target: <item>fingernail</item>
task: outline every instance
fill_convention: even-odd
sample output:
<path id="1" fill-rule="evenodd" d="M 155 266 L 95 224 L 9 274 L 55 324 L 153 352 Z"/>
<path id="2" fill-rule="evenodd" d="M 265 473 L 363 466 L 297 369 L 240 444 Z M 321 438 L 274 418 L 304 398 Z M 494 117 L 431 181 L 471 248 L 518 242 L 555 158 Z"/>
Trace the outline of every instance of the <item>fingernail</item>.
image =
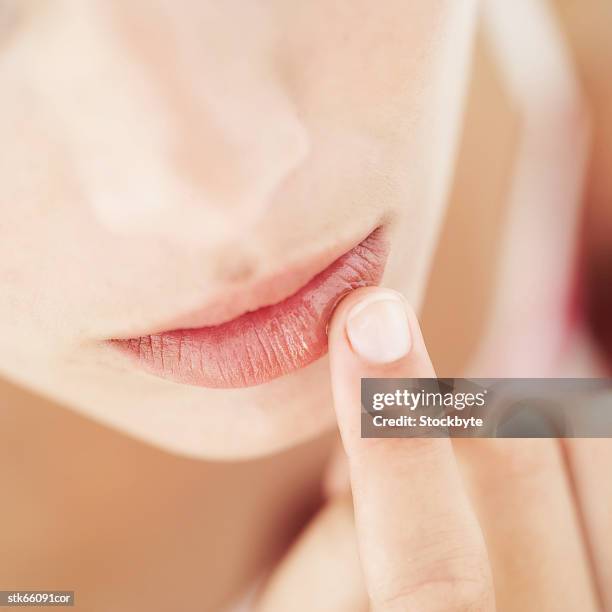
<path id="1" fill-rule="evenodd" d="M 352 307 L 347 316 L 346 331 L 353 350 L 363 359 L 370 362 L 382 364 L 395 362 L 409 353 L 411 346 L 411 335 L 405 306 L 403 300 L 399 296 L 387 291 L 381 291 L 368 294 L 363 300 Z"/>

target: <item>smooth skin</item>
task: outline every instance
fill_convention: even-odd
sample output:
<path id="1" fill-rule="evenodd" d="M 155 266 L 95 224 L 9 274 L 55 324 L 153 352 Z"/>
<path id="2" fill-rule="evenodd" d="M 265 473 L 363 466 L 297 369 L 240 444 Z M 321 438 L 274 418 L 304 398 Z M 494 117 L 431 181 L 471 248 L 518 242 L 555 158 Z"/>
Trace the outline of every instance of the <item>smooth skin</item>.
<path id="1" fill-rule="evenodd" d="M 338 485 L 338 469 L 329 503 L 312 522 L 270 578 L 260 600 L 260 610 L 351 610 L 444 612 L 463 611 L 598 611 L 598 585 L 587 553 L 591 541 L 605 539 L 607 533 L 601 524 L 598 533 L 591 524 L 583 531 L 579 518 L 584 498 L 574 498 L 558 442 L 553 440 L 464 440 L 459 444 L 446 439 L 362 439 L 360 435 L 360 379 L 364 377 L 429 377 L 436 376 L 415 314 L 398 293 L 378 288 L 354 291 L 336 310 L 329 332 L 333 394 L 346 462 L 351 496 Z M 395 318 L 398 310 L 379 307 L 386 297 L 402 305 L 406 318 L 407 354 L 386 364 L 372 359 L 377 355 L 356 339 L 350 329 L 351 314 L 365 302 L 376 302 L 373 315 Z M 388 341 L 398 345 L 399 322 L 371 321 L 360 326 L 378 339 L 389 333 Z"/>
<path id="2" fill-rule="evenodd" d="M 0 320 L 5 322 L 1 333 L 0 375 L 47 396 L 117 430 L 174 453 L 204 459 L 249 459 L 268 455 L 321 436 L 333 426 L 326 360 L 260 385 L 227 390 L 184 384 L 149 375 L 106 341 L 183 328 L 184 317 L 232 319 L 252 306 L 231 313 L 234 304 L 273 282 L 275 288 L 261 300 L 271 304 L 287 298 L 309 279 L 288 288 L 283 281 L 312 261 L 320 261 L 309 277 L 355 246 L 379 226 L 384 226 L 392 247 L 385 269 L 385 283 L 419 301 L 444 217 L 459 134 L 477 16 L 477 0 L 388 0 L 380 5 L 367 0 L 225 0 L 56 0 L 45 2 L 0 0 L 0 137 L 12 146 L 0 149 Z"/>

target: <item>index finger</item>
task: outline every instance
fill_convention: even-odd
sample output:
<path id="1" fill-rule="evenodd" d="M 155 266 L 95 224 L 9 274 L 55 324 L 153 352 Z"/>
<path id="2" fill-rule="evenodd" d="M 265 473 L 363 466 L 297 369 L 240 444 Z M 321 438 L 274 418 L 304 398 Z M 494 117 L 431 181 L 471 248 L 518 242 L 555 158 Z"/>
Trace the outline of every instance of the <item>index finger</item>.
<path id="1" fill-rule="evenodd" d="M 400 295 L 390 290 L 369 288 L 352 292 L 337 308 L 329 329 L 329 348 L 335 408 L 345 450 L 348 457 L 360 552 L 368 591 L 374 610 L 417 610 L 425 612 L 441 610 L 493 610 L 494 599 L 489 565 L 481 530 L 467 499 L 449 439 L 363 439 L 360 434 L 360 378 L 422 378 L 435 376 L 415 315 Z"/>

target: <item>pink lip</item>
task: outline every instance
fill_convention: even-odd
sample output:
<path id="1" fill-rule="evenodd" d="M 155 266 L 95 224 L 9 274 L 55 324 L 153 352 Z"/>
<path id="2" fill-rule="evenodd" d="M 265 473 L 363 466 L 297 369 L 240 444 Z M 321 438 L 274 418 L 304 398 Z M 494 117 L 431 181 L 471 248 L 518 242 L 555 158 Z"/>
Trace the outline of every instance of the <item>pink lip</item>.
<path id="1" fill-rule="evenodd" d="M 261 384 L 306 366 L 324 355 L 327 350 L 326 325 L 336 304 L 345 293 L 359 287 L 379 284 L 387 257 L 387 245 L 380 227 L 358 245 L 340 257 L 293 294 L 281 301 L 241 315 L 224 323 L 192 329 L 180 329 L 152 334 L 133 339 L 111 340 L 114 345 L 132 357 L 148 372 L 180 383 L 215 388 L 236 388 Z"/>

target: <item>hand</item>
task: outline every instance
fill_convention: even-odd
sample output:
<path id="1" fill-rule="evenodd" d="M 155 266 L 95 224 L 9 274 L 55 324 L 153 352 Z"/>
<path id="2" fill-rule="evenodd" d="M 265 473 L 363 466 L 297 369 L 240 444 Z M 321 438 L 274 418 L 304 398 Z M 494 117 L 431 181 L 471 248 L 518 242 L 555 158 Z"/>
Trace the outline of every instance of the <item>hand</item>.
<path id="1" fill-rule="evenodd" d="M 559 443 L 554 440 L 464 440 L 452 442 L 448 439 L 362 439 L 360 435 L 360 378 L 367 377 L 413 378 L 435 376 L 415 315 L 398 293 L 380 289 L 361 289 L 350 294 L 337 309 L 329 330 L 331 371 L 335 406 L 348 468 L 352 495 L 336 495 L 314 520 L 272 576 L 260 602 L 260 610 L 352 611 L 362 610 L 431 612 L 478 611 L 590 612 L 598 609 L 597 569 L 593 571 L 587 550 L 610 550 L 611 524 L 595 511 L 582 513 L 599 517 L 594 529 L 589 519 L 583 531 L 580 507 L 575 501 Z M 595 490 L 592 477 L 589 486 L 578 486 L 593 503 Z M 593 539 L 601 541 L 598 548 L 589 544 Z M 574 457 L 585 457 L 574 449 Z"/>

